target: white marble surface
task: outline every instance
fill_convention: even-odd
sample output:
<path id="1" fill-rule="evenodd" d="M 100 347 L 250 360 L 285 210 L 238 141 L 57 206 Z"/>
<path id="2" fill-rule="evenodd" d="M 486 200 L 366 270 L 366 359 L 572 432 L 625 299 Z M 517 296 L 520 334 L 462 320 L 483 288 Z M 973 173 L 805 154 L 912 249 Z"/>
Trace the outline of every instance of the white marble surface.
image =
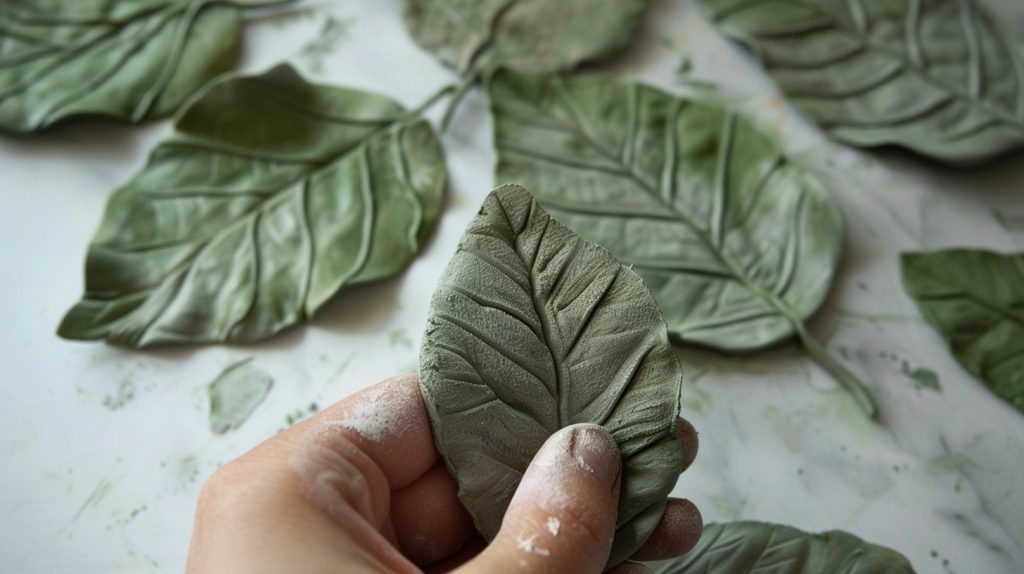
<path id="1" fill-rule="evenodd" d="M 685 413 L 701 431 L 701 454 L 680 480 L 674 494 L 694 499 L 709 521 L 743 518 L 783 522 L 812 530 L 841 528 L 905 552 L 920 573 L 1011 573 L 1024 571 L 1024 417 L 994 397 L 950 358 L 937 335 L 926 326 L 898 283 L 898 252 L 961 245 L 1024 250 L 1024 157 L 966 173 L 940 169 L 903 154 L 865 154 L 828 143 L 787 107 L 752 63 L 738 49 L 719 38 L 690 1 L 656 0 L 641 41 L 629 57 L 608 71 L 621 78 L 639 78 L 678 93 L 703 90 L 678 83 L 674 72 L 684 53 L 694 63 L 691 76 L 722 84 L 729 97 L 769 129 L 783 134 L 793 154 L 828 178 L 847 218 L 847 253 L 832 296 L 811 327 L 867 383 L 881 407 L 881 424 L 869 424 L 828 377 L 793 346 L 740 360 L 686 350 Z M 109 193 L 142 165 L 147 150 L 170 129 L 167 121 L 141 128 L 79 123 L 31 138 L 0 137 L 0 387 L 0 572 L 177 572 L 183 569 L 196 493 L 209 472 L 285 426 L 288 416 L 331 402 L 396 372 L 413 370 L 429 296 L 465 225 L 491 186 L 490 128 L 484 97 L 478 90 L 466 99 L 444 141 L 451 178 L 445 213 L 425 251 L 400 278 L 340 296 L 311 322 L 266 343 L 139 352 L 60 340 L 53 333 L 62 313 L 80 294 L 83 255 Z M 454 76 L 411 43 L 400 25 L 400 1 L 321 1 L 310 14 L 253 23 L 242 68 L 259 72 L 287 56 L 318 80 L 385 92 L 412 106 Z M 208 431 L 206 385 L 228 364 L 249 356 L 277 380 L 266 401 L 241 429 L 219 437 Z M 317 34 L 327 14 L 348 23 L 341 40 L 320 63 L 300 53 Z M 938 372 L 942 392 L 916 388 L 902 370 L 902 362 Z M 1024 7 L 1016 0 L 989 1 L 1024 38 Z"/>

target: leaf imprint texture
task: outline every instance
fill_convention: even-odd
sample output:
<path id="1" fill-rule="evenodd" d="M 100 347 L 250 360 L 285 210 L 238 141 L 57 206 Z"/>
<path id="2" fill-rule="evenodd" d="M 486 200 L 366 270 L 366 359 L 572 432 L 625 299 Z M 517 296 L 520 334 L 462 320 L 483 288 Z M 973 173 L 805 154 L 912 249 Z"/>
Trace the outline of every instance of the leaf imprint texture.
<path id="1" fill-rule="evenodd" d="M 86 258 L 85 296 L 65 316 L 58 334 L 72 339 L 105 339 L 116 344 L 138 347 L 164 343 L 260 340 L 309 317 L 343 287 L 391 277 L 403 269 L 419 249 L 438 217 L 446 179 L 442 150 L 430 124 L 405 112 L 395 101 L 374 94 L 307 83 L 288 66 L 279 66 L 260 76 L 223 78 L 207 88 L 178 119 L 175 132 L 156 147 L 142 171 L 113 194 Z"/>
<path id="2" fill-rule="evenodd" d="M 1024 413 L 1024 254 L 1002 254 L 984 250 L 953 249 L 928 253 L 905 253 L 902 257 L 903 282 L 907 291 L 915 300 L 924 317 L 946 341 L 958 361 L 970 372 L 979 378 L 996 394 Z"/>
<path id="3" fill-rule="evenodd" d="M 701 0 L 724 32 L 754 49 L 764 66 L 793 104 L 837 139 L 859 146 L 899 145 L 929 157 L 955 164 L 977 163 L 1024 144 L 1024 65 L 1015 39 L 974 0 Z"/>
<path id="4" fill-rule="evenodd" d="M 537 72 L 573 69 L 582 63 L 608 59 L 625 50 L 634 38 L 650 0 L 406 0 L 404 18 L 406 26 L 415 40 L 443 62 L 463 72 L 494 69 L 498 66 L 506 66 L 523 71 Z"/>
<path id="5" fill-rule="evenodd" d="M 240 48 L 242 29 L 241 14 L 243 7 L 276 3 L 271 1 L 221 0 L 18 0 L 0 3 L 0 129 L 27 133 L 75 116 L 106 116 L 135 122 L 168 116 L 208 80 L 232 68 Z"/>
<path id="6" fill-rule="evenodd" d="M 803 323 L 826 297 L 841 254 L 843 228 L 840 210 L 816 178 L 788 160 L 776 142 L 746 120 L 724 109 L 681 99 L 641 84 L 620 84 L 599 78 L 567 80 L 551 75 L 525 75 L 501 69 L 489 79 L 497 156 L 496 181 L 520 183 L 530 188 L 539 202 L 556 218 L 589 240 L 601 244 L 643 277 L 664 312 L 671 335 L 680 341 L 728 352 L 755 351 L 797 337 L 811 356 L 847 388 L 864 411 L 873 415 L 874 405 L 859 382 L 808 333 Z"/>
<path id="7" fill-rule="evenodd" d="M 506 185 L 492 192 L 464 235 L 434 295 L 420 358 L 421 386 L 438 448 L 459 484 L 459 495 L 485 538 L 493 538 L 525 469 L 546 439 L 562 427 L 587 422 L 603 425 L 616 440 L 623 458 L 618 525 L 609 564 L 621 562 L 641 545 L 661 518 L 667 497 L 682 469 L 682 453 L 675 433 L 682 373 L 668 342 L 666 327 L 655 302 L 639 276 L 617 262 L 607 250 L 582 239 L 547 215 L 523 188 Z"/>

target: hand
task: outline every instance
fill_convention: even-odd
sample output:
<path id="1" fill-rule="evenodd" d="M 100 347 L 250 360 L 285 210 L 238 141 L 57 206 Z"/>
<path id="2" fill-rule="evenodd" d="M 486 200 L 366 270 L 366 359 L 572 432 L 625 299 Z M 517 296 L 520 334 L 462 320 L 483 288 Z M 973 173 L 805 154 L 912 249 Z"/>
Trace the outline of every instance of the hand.
<path id="1" fill-rule="evenodd" d="M 614 530 L 619 489 L 620 462 L 618 449 L 608 433 L 596 425 L 573 425 L 553 434 L 538 452 L 524 476 L 495 539 L 486 548 L 457 497 L 457 486 L 436 450 L 416 376 L 408 375 L 389 379 L 344 400 L 268 440 L 213 473 L 201 490 L 187 568 L 188 573 L 375 572 L 418 572 L 421 567 L 442 572 L 457 567 L 460 572 L 601 572 L 607 559 Z M 669 558 L 690 549 L 700 536 L 703 521 L 696 507 L 686 500 L 670 500 L 662 520 L 635 558 L 646 560 Z M 680 418 L 677 430 L 687 466 L 696 454 L 697 436 L 691 425 Z M 615 571 L 632 571 L 640 566 L 626 563 Z"/>

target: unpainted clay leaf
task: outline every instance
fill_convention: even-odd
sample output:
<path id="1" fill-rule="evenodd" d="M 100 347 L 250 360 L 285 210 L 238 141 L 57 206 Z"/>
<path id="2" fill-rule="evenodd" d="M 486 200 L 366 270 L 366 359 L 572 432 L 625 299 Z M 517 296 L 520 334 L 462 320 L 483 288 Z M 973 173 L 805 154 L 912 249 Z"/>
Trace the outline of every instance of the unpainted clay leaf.
<path id="1" fill-rule="evenodd" d="M 403 269 L 419 249 L 438 217 L 446 178 L 441 148 L 431 125 L 406 113 L 396 102 L 376 94 L 307 83 L 286 65 L 258 76 L 225 78 L 208 87 L 178 119 L 175 132 L 155 148 L 143 170 L 113 195 L 86 257 L 85 295 L 65 317 L 58 334 L 72 339 L 105 339 L 116 344 L 138 347 L 164 343 L 260 340 L 309 317 L 342 288 L 393 276 Z"/>
<path id="2" fill-rule="evenodd" d="M 725 33 L 755 49 L 763 65 L 790 100 L 835 138 L 859 146 L 898 145 L 949 163 L 976 163 L 1024 144 L 1024 65 L 1014 39 L 973 0 L 702 0 Z"/>
<path id="3" fill-rule="evenodd" d="M 17 132 L 32 132 L 73 116 L 107 116 L 136 122 L 166 116 L 175 112 L 187 98 L 211 78 L 231 68 L 241 47 L 241 9 L 247 5 L 274 3 L 238 0 L 18 0 L 0 4 L 0 128 Z"/>
<path id="4" fill-rule="evenodd" d="M 957 360 L 969 371 L 983 381 L 992 391 L 1024 413 L 1024 254 L 1002 254 L 985 250 L 954 249 L 927 253 L 903 253 L 902 258 L 903 283 L 907 291 L 915 300 L 924 317 L 945 339 Z"/>
<path id="5" fill-rule="evenodd" d="M 607 250 L 583 240 L 547 215 L 523 188 L 507 185 L 492 192 L 468 228 L 433 297 L 420 359 L 421 386 L 437 445 L 459 485 L 459 495 L 484 537 L 493 538 L 522 475 L 543 442 L 562 427 L 587 422 L 603 425 L 618 443 L 623 459 L 618 525 L 609 564 L 625 560 L 649 536 L 664 511 L 666 498 L 682 469 L 682 453 L 675 435 L 682 376 L 657 305 L 639 276 L 617 262 Z"/>
<path id="6" fill-rule="evenodd" d="M 221 434 L 240 427 L 263 401 L 273 385 L 273 378 L 264 371 L 254 366 L 250 358 L 227 367 L 208 387 L 210 428 L 213 433 Z"/>
<path id="7" fill-rule="evenodd" d="M 557 76 L 533 76 L 502 70 L 492 75 L 489 84 L 498 158 L 496 181 L 522 183 L 558 219 L 588 239 L 604 246 L 643 277 L 664 312 L 671 334 L 681 341 L 729 352 L 756 351 L 797 336 L 814 358 L 849 388 L 866 412 L 873 412 L 872 403 L 858 383 L 809 336 L 803 324 L 826 297 L 842 251 L 842 218 L 836 204 L 814 177 L 787 159 L 777 143 L 746 120 L 725 109 L 681 99 L 641 84 L 620 84 L 599 78 L 564 80 Z"/>
<path id="8" fill-rule="evenodd" d="M 462 72 L 473 70 L 490 70 L 502 65 L 523 71 L 544 71 L 569 70 L 583 63 L 605 60 L 625 50 L 636 34 L 649 2 L 643 0 L 406 0 L 404 18 L 406 26 L 415 40 L 442 61 Z"/>
<path id="9" fill-rule="evenodd" d="M 783 525 L 755 522 L 733 522 L 707 525 L 697 546 L 685 555 L 675 559 L 647 564 L 655 574 L 911 574 L 915 572 L 905 556 L 889 548 L 872 544 L 846 532 L 835 531 L 813 534 Z"/>

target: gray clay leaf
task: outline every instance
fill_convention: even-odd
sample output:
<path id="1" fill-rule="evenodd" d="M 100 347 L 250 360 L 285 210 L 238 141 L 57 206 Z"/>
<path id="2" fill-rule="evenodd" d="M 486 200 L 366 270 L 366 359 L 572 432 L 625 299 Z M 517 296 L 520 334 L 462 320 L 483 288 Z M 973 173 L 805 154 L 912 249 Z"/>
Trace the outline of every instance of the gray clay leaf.
<path id="1" fill-rule="evenodd" d="M 731 353 L 759 350 L 796 337 L 817 361 L 849 389 L 864 411 L 873 414 L 874 406 L 860 384 L 807 333 L 803 323 L 819 306 L 827 294 L 841 254 L 843 227 L 838 207 L 816 178 L 787 159 L 777 142 L 740 116 L 718 107 L 681 99 L 644 85 L 615 83 L 598 77 L 565 80 L 557 76 L 524 75 L 501 69 L 489 81 L 498 161 L 495 180 L 526 185 L 553 216 L 588 239 L 602 245 L 644 278 L 662 309 L 674 339 Z"/>
<path id="2" fill-rule="evenodd" d="M 899 145 L 936 159 L 956 164 L 975 163 L 1024 145 L 1024 63 L 1014 39 L 974 0 L 701 0 L 724 32 L 756 50 L 767 70 L 793 104 L 836 138 L 857 146 Z"/>
<path id="3" fill-rule="evenodd" d="M 308 83 L 286 65 L 257 76 L 225 78 L 208 86 L 177 120 L 175 132 L 155 148 L 143 170 L 113 195 L 86 257 L 85 295 L 65 317 L 58 334 L 71 339 L 104 339 L 116 344 L 136 347 L 183 342 L 255 341 L 309 318 L 342 288 L 394 276 L 404 268 L 419 249 L 438 217 L 446 180 L 443 156 L 436 134 L 426 121 L 409 116 L 396 102 L 376 94 Z"/>
<path id="4" fill-rule="evenodd" d="M 136 122 L 170 115 L 205 82 L 232 67 L 240 48 L 242 31 L 241 10 L 248 5 L 274 3 L 239 0 L 19 0 L 0 4 L 0 129 L 29 133 L 74 116 L 105 116 Z"/>
<path id="5" fill-rule="evenodd" d="M 915 572 L 905 556 L 889 548 L 872 544 L 846 532 L 830 531 L 818 534 L 807 533 L 788 526 L 756 522 L 734 522 L 707 525 L 697 546 L 685 555 L 675 559 L 647 564 L 655 574 L 910 574 Z"/>
<path id="6" fill-rule="evenodd" d="M 522 71 L 549 71 L 573 69 L 580 64 L 608 59 L 625 50 L 634 38 L 650 0 L 406 0 L 404 18 L 406 26 L 415 40 L 443 62 L 465 73 L 468 69 L 489 70 L 503 65 Z"/>
<path id="7" fill-rule="evenodd" d="M 547 437 L 565 426 L 587 422 L 602 424 L 618 442 L 623 458 L 622 492 L 611 564 L 624 560 L 646 539 L 662 516 L 667 496 L 682 469 L 682 455 L 675 433 L 682 376 L 657 305 L 639 276 L 617 262 L 607 250 L 584 240 L 552 219 L 520 186 L 503 186 L 490 194 L 463 237 L 433 297 L 420 359 L 421 387 L 438 447 L 459 485 L 459 495 L 484 537 L 492 539 L 524 470 Z"/>
<path id="8" fill-rule="evenodd" d="M 924 317 L 944 338 L 958 361 L 970 372 L 979 378 L 996 394 L 1024 413 L 1024 253 L 1004 254 L 984 250 L 954 249 L 928 253 L 905 253 L 902 257 L 903 282 L 907 291 L 915 300 Z"/>
<path id="9" fill-rule="evenodd" d="M 228 367 L 212 382 L 208 386 L 210 430 L 215 433 L 220 434 L 240 427 L 264 400 L 273 385 L 273 377 L 252 364 L 252 359 L 246 359 Z"/>

